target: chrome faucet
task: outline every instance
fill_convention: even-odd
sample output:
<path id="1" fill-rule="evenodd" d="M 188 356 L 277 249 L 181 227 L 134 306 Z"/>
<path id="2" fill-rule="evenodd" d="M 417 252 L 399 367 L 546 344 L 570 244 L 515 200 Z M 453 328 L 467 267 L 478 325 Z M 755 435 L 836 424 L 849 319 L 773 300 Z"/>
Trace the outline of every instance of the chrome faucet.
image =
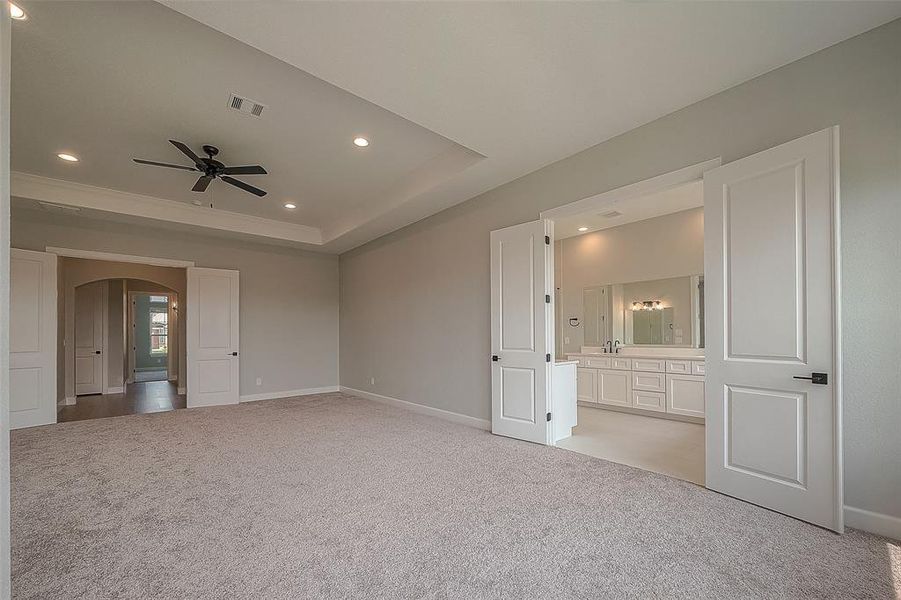
<path id="1" fill-rule="evenodd" d="M 620 342 L 617 338 L 617 340 L 615 340 L 614 345 L 615 350 L 614 351 L 615 353 L 619 353 L 620 349 Z"/>
<path id="2" fill-rule="evenodd" d="M 613 353 L 613 350 L 612 341 L 608 339 L 605 343 L 605 347 L 604 349 L 605 353 Z"/>

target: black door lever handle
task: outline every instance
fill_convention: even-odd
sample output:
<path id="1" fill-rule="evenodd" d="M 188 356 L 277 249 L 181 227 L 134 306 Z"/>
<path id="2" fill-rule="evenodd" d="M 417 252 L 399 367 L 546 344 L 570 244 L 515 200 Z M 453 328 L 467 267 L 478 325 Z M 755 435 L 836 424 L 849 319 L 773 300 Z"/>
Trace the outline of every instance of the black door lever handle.
<path id="1" fill-rule="evenodd" d="M 811 381 L 813 384 L 828 385 L 828 375 L 825 373 L 813 372 L 810 377 L 798 376 L 794 376 L 793 379 L 807 380 Z"/>

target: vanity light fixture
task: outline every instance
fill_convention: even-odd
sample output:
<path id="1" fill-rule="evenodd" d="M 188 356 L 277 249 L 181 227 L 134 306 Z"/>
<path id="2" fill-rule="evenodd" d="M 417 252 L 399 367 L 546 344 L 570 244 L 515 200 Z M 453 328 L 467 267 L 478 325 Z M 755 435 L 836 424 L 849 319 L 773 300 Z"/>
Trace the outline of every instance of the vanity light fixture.
<path id="1" fill-rule="evenodd" d="M 369 144 L 369 140 L 363 137 L 356 137 L 353 141 L 354 144 L 358 147 L 367 147 Z"/>
<path id="2" fill-rule="evenodd" d="M 653 301 L 649 300 L 647 301 L 639 302 L 637 301 L 632 303 L 632 311 L 647 310 L 661 310 L 663 307 L 662 303 L 658 300 Z"/>
<path id="3" fill-rule="evenodd" d="M 77 157 L 71 154 L 65 153 L 58 153 L 57 156 L 62 160 L 68 162 L 78 162 L 79 160 Z"/>
<path id="4" fill-rule="evenodd" d="M 580 227 L 578 229 L 579 232 L 584 232 L 588 230 L 588 227 L 584 226 Z"/>
<path id="5" fill-rule="evenodd" d="M 23 9 L 10 1 L 9 5 L 11 18 L 17 20 L 27 20 L 27 15 Z"/>
<path id="6" fill-rule="evenodd" d="M 289 209 L 296 209 L 297 207 L 295 204 L 291 203 L 285 203 L 284 206 L 284 208 Z"/>

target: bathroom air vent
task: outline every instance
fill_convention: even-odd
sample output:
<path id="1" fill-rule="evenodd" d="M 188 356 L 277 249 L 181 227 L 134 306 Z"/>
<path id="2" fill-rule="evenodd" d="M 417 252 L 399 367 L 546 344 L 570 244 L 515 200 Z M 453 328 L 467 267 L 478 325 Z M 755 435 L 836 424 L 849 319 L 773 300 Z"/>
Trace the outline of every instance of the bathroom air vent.
<path id="1" fill-rule="evenodd" d="M 235 94 L 230 94 L 228 102 L 229 108 L 245 114 L 260 117 L 266 106 L 254 100 L 239 96 Z"/>
<path id="2" fill-rule="evenodd" d="M 604 217 L 609 219 L 621 216 L 624 214 L 618 211 L 614 210 L 606 213 L 602 213 L 600 216 Z"/>

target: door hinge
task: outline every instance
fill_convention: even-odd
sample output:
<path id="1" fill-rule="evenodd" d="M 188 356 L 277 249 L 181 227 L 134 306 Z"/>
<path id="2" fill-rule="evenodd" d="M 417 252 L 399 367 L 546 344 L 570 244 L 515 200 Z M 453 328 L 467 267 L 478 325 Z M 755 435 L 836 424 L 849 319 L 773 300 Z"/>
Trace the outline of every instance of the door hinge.
<path id="1" fill-rule="evenodd" d="M 550 422 L 552 419 L 552 414 L 553 413 L 549 412 L 546 414 L 546 418 L 547 422 Z"/>
<path id="2" fill-rule="evenodd" d="M 546 354 L 546 362 L 551 362 L 551 354 Z"/>
<path id="3" fill-rule="evenodd" d="M 550 237 L 547 235 L 545 235 L 545 243 L 546 245 L 550 245 Z"/>
<path id="4" fill-rule="evenodd" d="M 550 303 L 551 301 L 551 296 L 548 294 L 546 294 L 545 297 L 545 301 L 546 303 Z"/>

